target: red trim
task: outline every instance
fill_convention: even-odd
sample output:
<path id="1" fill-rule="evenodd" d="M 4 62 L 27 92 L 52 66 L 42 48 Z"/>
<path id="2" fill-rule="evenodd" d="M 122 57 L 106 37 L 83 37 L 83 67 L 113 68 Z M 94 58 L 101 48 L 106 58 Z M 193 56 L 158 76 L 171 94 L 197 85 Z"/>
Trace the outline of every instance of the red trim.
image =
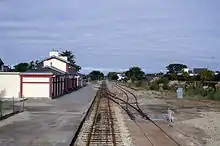
<path id="1" fill-rule="evenodd" d="M 50 76 L 50 86 L 49 97 L 53 98 L 52 97 L 52 76 Z"/>
<path id="2" fill-rule="evenodd" d="M 66 71 L 68 74 L 69 70 L 69 66 L 70 65 L 66 64 Z"/>
<path id="3" fill-rule="evenodd" d="M 24 76 L 20 75 L 20 98 L 22 98 L 23 94 L 23 77 Z"/>
<path id="4" fill-rule="evenodd" d="M 49 89 L 50 87 L 49 92 L 49 97 L 52 97 L 52 75 L 50 74 L 23 74 L 21 75 L 20 76 L 20 96 L 22 99 L 23 95 L 23 84 L 48 84 L 50 85 Z M 49 78 L 50 81 L 48 82 L 23 82 L 23 78 L 25 77 L 26 78 L 32 78 L 30 77 L 35 78 Z"/>
<path id="5" fill-rule="evenodd" d="M 45 74 L 24 74 L 21 76 L 26 77 L 30 77 L 28 78 L 33 77 L 39 77 L 41 78 L 46 77 L 50 77 L 52 75 L 48 74 L 47 75 Z"/>
<path id="6" fill-rule="evenodd" d="M 23 82 L 23 84 L 49 84 L 51 82 Z"/>

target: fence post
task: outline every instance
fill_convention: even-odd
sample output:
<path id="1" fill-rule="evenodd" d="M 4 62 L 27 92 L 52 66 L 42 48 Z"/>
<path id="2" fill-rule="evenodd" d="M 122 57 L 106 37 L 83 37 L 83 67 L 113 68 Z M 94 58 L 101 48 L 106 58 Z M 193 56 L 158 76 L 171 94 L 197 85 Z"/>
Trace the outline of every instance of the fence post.
<path id="1" fill-rule="evenodd" d="M 24 110 L 24 96 L 23 98 L 23 102 L 22 100 L 23 104 L 23 106 L 22 113 Z"/>
<path id="2" fill-rule="evenodd" d="M 12 105 L 13 107 L 13 112 L 14 114 L 15 110 L 14 107 L 15 109 L 14 105 L 15 107 L 14 100 L 14 95 L 13 97 Z"/>
<path id="3" fill-rule="evenodd" d="M 0 99 L 0 120 L 2 117 L 2 101 Z"/>

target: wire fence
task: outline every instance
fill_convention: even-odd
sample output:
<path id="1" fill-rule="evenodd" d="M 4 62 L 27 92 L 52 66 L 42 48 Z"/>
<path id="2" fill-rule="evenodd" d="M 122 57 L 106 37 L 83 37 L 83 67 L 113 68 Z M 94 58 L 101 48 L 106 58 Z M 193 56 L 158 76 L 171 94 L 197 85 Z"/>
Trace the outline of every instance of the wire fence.
<path id="1" fill-rule="evenodd" d="M 19 98 L 15 98 L 14 97 L 10 98 L 0 98 L 0 120 L 8 117 L 17 113 L 24 111 L 24 106 L 25 100 L 21 98 L 17 99 Z"/>

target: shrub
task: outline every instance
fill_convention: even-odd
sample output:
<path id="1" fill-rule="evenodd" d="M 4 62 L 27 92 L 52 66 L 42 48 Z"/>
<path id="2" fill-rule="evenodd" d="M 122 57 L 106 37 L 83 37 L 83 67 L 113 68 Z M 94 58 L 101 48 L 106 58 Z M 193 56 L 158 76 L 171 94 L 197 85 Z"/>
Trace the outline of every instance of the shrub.
<path id="1" fill-rule="evenodd" d="M 136 87 L 140 87 L 142 85 L 142 81 L 135 81 L 134 84 Z"/>
<path id="2" fill-rule="evenodd" d="M 169 88 L 168 83 L 169 85 L 169 80 L 166 78 L 161 78 L 155 82 L 159 85 L 162 84 L 163 86 L 162 85 L 163 89 L 164 90 L 168 90 Z"/>
<path id="3" fill-rule="evenodd" d="M 167 78 L 161 78 L 156 81 L 158 85 L 159 84 L 163 84 L 166 85 L 164 84 L 168 85 L 169 81 Z"/>
<path id="4" fill-rule="evenodd" d="M 220 92 L 218 91 L 216 91 L 213 96 L 214 100 L 220 100 Z"/>
<path id="5" fill-rule="evenodd" d="M 220 91 L 217 90 L 216 92 L 215 88 L 208 86 L 204 86 L 200 83 L 198 82 L 194 82 L 196 83 L 190 83 L 185 86 L 185 94 L 190 96 L 192 97 L 196 97 L 198 99 L 205 99 L 216 100 L 220 100 Z"/>
<path id="6" fill-rule="evenodd" d="M 208 99 L 215 100 L 220 100 L 220 91 L 216 91 L 212 90 L 214 91 L 209 92 L 207 96 Z"/>
<path id="7" fill-rule="evenodd" d="M 162 88 L 164 90 L 168 90 L 169 88 L 168 83 L 169 85 L 169 80 L 168 79 L 163 77 L 164 78 L 159 78 L 153 81 L 148 84 L 149 85 L 149 89 L 152 90 L 158 90 Z"/>
<path id="8" fill-rule="evenodd" d="M 151 83 L 149 86 L 149 89 L 152 90 L 159 90 L 160 86 L 159 88 L 159 84 L 155 83 Z"/>

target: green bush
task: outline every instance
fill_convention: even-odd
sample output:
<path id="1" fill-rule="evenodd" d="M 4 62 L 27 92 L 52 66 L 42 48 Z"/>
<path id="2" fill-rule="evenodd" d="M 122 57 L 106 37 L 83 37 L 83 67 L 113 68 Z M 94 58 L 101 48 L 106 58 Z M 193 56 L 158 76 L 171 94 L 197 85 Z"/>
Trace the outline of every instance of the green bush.
<path id="1" fill-rule="evenodd" d="M 215 100 L 220 100 L 220 91 L 216 91 L 212 90 L 214 91 L 209 92 L 207 96 L 208 99 Z"/>
<path id="2" fill-rule="evenodd" d="M 218 91 L 216 91 L 213 96 L 214 100 L 220 100 L 220 92 Z"/>
<path id="3" fill-rule="evenodd" d="M 162 85 L 163 89 L 164 90 L 168 90 L 169 88 L 168 83 L 169 85 L 169 80 L 166 78 L 160 78 L 160 79 L 156 81 L 156 84 L 160 85 L 161 83 L 163 86 Z"/>
<path id="4" fill-rule="evenodd" d="M 170 90 L 169 86 L 167 85 L 169 84 L 164 84 L 163 87 L 164 90 Z"/>
<path id="5" fill-rule="evenodd" d="M 169 88 L 168 83 L 169 85 L 169 80 L 166 78 L 161 78 L 159 79 L 149 83 L 148 86 L 149 89 L 152 90 L 159 90 L 161 88 L 164 90 L 168 90 Z"/>
<path id="6" fill-rule="evenodd" d="M 206 87 L 205 89 L 201 83 L 190 83 L 189 85 L 188 83 L 184 90 L 185 91 L 185 95 L 187 95 L 191 97 L 192 98 L 196 97 L 198 99 L 205 99 L 216 100 L 220 100 L 220 91 L 216 91 L 215 88 L 211 87 Z"/>
<path id="7" fill-rule="evenodd" d="M 168 85 L 169 81 L 167 78 L 161 78 L 156 81 L 157 84 L 161 84 Z"/>
<path id="8" fill-rule="evenodd" d="M 159 84 L 153 83 L 152 82 L 149 86 L 149 89 L 152 90 L 159 90 L 160 86 L 159 88 Z"/>
<path id="9" fill-rule="evenodd" d="M 141 87 L 142 85 L 142 81 L 135 81 L 134 84 L 136 87 Z"/>
<path id="10" fill-rule="evenodd" d="M 214 97 L 215 91 L 210 91 L 207 95 L 207 99 L 214 100 Z"/>

